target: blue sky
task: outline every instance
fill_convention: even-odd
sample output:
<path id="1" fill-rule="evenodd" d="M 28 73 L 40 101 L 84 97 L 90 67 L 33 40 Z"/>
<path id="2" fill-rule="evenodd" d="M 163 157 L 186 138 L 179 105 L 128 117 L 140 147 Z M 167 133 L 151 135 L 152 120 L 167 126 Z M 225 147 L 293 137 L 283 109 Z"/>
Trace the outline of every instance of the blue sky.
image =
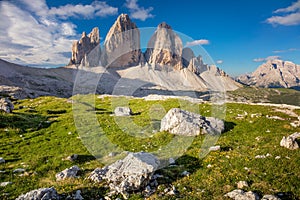
<path id="1" fill-rule="evenodd" d="M 13 62 L 26 65 L 49 66 L 62 66 L 68 63 L 69 59 L 72 41 L 79 39 L 82 31 L 90 32 L 93 27 L 99 27 L 102 40 L 119 14 L 127 13 L 139 28 L 148 27 L 155 27 L 163 21 L 167 22 L 173 29 L 196 40 L 189 45 L 200 44 L 212 58 L 216 64 L 228 73 L 233 76 L 254 71 L 258 66 L 267 60 L 277 58 L 294 62 L 300 65 L 300 0 L 194 0 L 117 0 L 98 1 L 92 0 L 34 0 L 1 0 L 0 5 L 0 58 Z"/>

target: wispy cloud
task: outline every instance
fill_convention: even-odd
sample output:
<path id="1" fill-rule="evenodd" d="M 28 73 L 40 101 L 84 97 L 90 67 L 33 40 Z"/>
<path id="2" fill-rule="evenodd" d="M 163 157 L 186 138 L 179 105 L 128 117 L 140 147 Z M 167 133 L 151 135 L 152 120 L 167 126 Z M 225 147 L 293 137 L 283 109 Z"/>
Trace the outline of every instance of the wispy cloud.
<path id="1" fill-rule="evenodd" d="M 153 18 L 154 16 L 154 15 L 150 13 L 153 9 L 153 7 L 146 8 L 142 7 L 141 7 L 137 4 L 137 0 L 126 0 L 125 7 L 127 7 L 128 8 L 130 13 L 130 17 L 134 19 L 138 19 L 144 21 L 149 18 Z"/>
<path id="2" fill-rule="evenodd" d="M 195 40 L 191 42 L 187 42 L 185 46 L 188 47 L 199 45 L 206 45 L 210 44 L 209 40 L 205 39 L 201 39 L 199 40 Z"/>
<path id="3" fill-rule="evenodd" d="M 114 15 L 118 13 L 118 8 L 113 7 L 106 4 L 108 3 L 105 2 L 95 1 L 90 4 L 85 5 L 79 4 L 78 5 L 68 4 L 57 8 L 55 7 L 51 8 L 48 13 L 50 15 L 55 15 L 62 18 L 77 17 L 92 18 L 96 16 L 100 16 L 103 17 L 111 15 Z"/>
<path id="4" fill-rule="evenodd" d="M 299 51 L 299 49 L 293 48 L 288 48 L 290 49 L 282 50 L 274 50 L 273 53 L 283 53 L 290 52 Z"/>
<path id="5" fill-rule="evenodd" d="M 56 8 L 54 7 L 49 8 L 47 5 L 45 0 L 34 1 L 30 0 L 17 0 L 13 1 L 0 1 L 0 18 L 5 20 L 0 20 L 0 41 L 1 45 L 0 52 L 1 58 L 22 64 L 67 64 L 69 58 L 65 52 L 70 52 L 72 41 L 79 38 L 76 29 L 76 25 L 67 19 L 70 17 L 82 17 L 89 18 L 99 16 L 106 16 L 117 12 L 117 8 L 114 8 L 108 5 L 104 2 L 95 1 L 89 5 L 68 5 Z M 78 8 L 83 8 L 83 11 L 78 11 Z M 67 12 L 67 7 L 71 10 Z M 64 9 L 66 12 L 63 14 Z"/>
<path id="6" fill-rule="evenodd" d="M 282 58 L 279 56 L 269 56 L 265 58 L 256 58 L 252 60 L 255 62 L 264 62 L 272 60 L 276 60 Z"/>
<path id="7" fill-rule="evenodd" d="M 217 60 L 216 63 L 219 64 L 223 64 L 223 60 Z"/>
<path id="8" fill-rule="evenodd" d="M 274 11 L 274 14 L 278 14 L 267 19 L 266 22 L 273 25 L 286 25 L 284 26 L 299 25 L 300 23 L 300 0 L 297 0 L 299 1 L 293 3 L 292 5 L 285 8 L 281 8 Z"/>

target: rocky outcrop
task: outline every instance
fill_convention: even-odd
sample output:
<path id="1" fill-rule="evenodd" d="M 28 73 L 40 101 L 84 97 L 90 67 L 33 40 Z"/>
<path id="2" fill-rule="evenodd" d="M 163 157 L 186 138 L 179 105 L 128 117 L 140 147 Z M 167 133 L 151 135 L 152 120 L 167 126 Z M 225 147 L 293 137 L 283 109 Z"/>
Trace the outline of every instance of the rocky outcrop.
<path id="1" fill-rule="evenodd" d="M 7 98 L 0 98 L 0 110 L 2 110 L 7 113 L 11 113 L 13 111 L 14 107 L 13 103 Z"/>
<path id="2" fill-rule="evenodd" d="M 92 181 L 97 182 L 104 180 L 108 182 L 112 193 L 120 193 L 126 197 L 129 192 L 139 190 L 146 187 L 146 186 L 150 181 L 154 173 L 158 168 L 160 164 L 159 160 L 153 155 L 149 153 L 143 152 L 136 153 L 129 153 L 124 159 L 116 161 L 116 162 L 106 167 L 102 168 L 103 169 L 98 168 L 93 171 L 89 177 Z"/>
<path id="3" fill-rule="evenodd" d="M 178 108 L 174 108 L 170 110 L 169 110 L 167 114 L 165 115 L 161 121 L 161 127 L 160 131 L 167 131 L 173 134 L 179 135 L 190 136 L 196 136 L 196 135 L 209 133 L 210 134 L 220 134 L 224 129 L 224 122 L 221 120 L 212 117 L 208 118 L 205 118 L 205 117 L 195 113 L 192 113 L 188 111 L 182 110 Z"/>
<path id="4" fill-rule="evenodd" d="M 86 32 L 83 32 L 82 35 L 81 39 L 78 41 L 73 42 L 72 49 L 72 56 L 69 64 L 71 65 L 73 64 L 78 65 L 82 64 L 84 66 L 97 66 L 99 65 L 100 57 L 100 41 L 99 30 L 96 26 L 91 32 L 90 34 L 86 35 Z"/>
<path id="5" fill-rule="evenodd" d="M 152 65 L 166 66 L 170 66 L 177 70 L 181 70 L 183 68 L 182 59 L 182 42 L 178 35 L 172 30 L 171 26 L 170 26 L 164 22 L 160 24 L 159 24 L 156 31 L 155 32 L 148 43 L 146 52 L 145 53 L 145 58 L 148 63 Z"/>
<path id="6" fill-rule="evenodd" d="M 296 87 L 300 87 L 300 65 L 297 65 L 289 61 L 275 60 L 271 60 L 267 62 L 258 67 L 252 74 L 244 75 L 241 76 L 237 78 L 238 81 L 244 84 L 249 85 L 253 85 L 259 87 L 280 87 L 287 88 Z"/>
<path id="7" fill-rule="evenodd" d="M 234 190 L 226 194 L 225 197 L 228 197 L 235 200 L 258 200 L 260 199 L 258 195 L 255 193 L 251 191 L 245 192 L 243 190 L 237 189 L 235 190 Z"/>
<path id="8" fill-rule="evenodd" d="M 106 37 L 104 44 L 103 54 L 101 58 L 101 62 L 103 66 L 112 67 L 122 67 L 135 66 L 139 64 L 141 55 L 140 44 L 140 32 L 135 23 L 132 22 L 127 14 L 121 14 L 110 29 Z"/>
<path id="9" fill-rule="evenodd" d="M 81 170 L 80 169 L 79 167 L 75 165 L 76 166 L 73 166 L 64 170 L 63 171 L 56 174 L 56 176 L 55 176 L 57 181 L 63 180 L 67 178 L 75 178 L 77 177 L 77 173 Z"/>
<path id="10" fill-rule="evenodd" d="M 20 195 L 16 200 L 56 200 L 60 199 L 58 194 L 56 190 L 53 188 L 42 188 L 34 190 L 33 190 L 25 194 Z"/>
<path id="11" fill-rule="evenodd" d="M 299 149 L 299 146 L 296 140 L 298 138 L 300 138 L 300 133 L 296 133 L 298 132 L 294 133 L 286 137 L 284 136 L 280 142 L 280 146 L 287 148 L 292 150 Z"/>

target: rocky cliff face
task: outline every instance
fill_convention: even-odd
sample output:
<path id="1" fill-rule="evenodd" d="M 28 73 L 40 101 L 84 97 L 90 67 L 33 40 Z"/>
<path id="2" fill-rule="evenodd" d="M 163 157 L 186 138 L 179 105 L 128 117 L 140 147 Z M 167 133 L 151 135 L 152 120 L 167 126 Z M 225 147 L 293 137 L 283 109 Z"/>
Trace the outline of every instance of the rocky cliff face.
<path id="1" fill-rule="evenodd" d="M 284 87 L 282 88 L 299 87 L 300 85 L 300 65 L 297 65 L 289 61 L 276 60 L 272 60 L 265 63 L 258 67 L 256 71 L 249 75 L 245 75 L 238 77 L 238 81 L 245 84 L 250 85 L 254 85 L 258 87 Z"/>
<path id="2" fill-rule="evenodd" d="M 72 56 L 69 64 L 71 65 L 73 64 L 77 65 L 82 64 L 82 60 L 84 65 L 96 66 L 99 64 L 100 56 L 100 41 L 99 30 L 97 27 L 92 30 L 90 34 L 86 35 L 86 32 L 83 32 L 82 35 L 81 39 L 79 41 L 75 41 L 72 46 Z M 89 55 L 90 52 L 92 52 L 92 55 Z"/>
<path id="3" fill-rule="evenodd" d="M 103 54 L 101 60 L 102 66 L 117 67 L 121 67 L 134 66 L 139 64 L 141 55 L 140 44 L 140 34 L 139 30 L 136 25 L 132 22 L 127 14 L 121 14 L 117 19 L 114 24 L 110 29 L 106 37 L 104 44 Z"/>
<path id="4" fill-rule="evenodd" d="M 148 63 L 151 64 L 165 66 L 163 65 L 171 66 L 175 69 L 179 70 L 183 68 L 182 59 L 182 42 L 180 38 L 174 32 L 170 26 L 163 22 L 163 23 L 159 24 L 156 31 L 153 35 L 148 43 L 147 49 L 145 53 L 145 58 Z"/>

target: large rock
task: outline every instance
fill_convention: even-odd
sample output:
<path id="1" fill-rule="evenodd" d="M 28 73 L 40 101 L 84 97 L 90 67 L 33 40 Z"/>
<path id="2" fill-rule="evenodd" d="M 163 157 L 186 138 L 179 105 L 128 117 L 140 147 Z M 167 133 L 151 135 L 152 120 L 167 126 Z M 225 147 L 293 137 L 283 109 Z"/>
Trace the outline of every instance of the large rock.
<path id="1" fill-rule="evenodd" d="M 280 146 L 293 150 L 298 149 L 299 147 L 298 143 L 297 143 L 296 139 L 300 137 L 300 133 L 296 133 L 298 132 L 295 133 L 291 135 L 286 137 L 284 136 L 280 142 Z"/>
<path id="2" fill-rule="evenodd" d="M 7 98 L 0 98 L 0 110 L 2 110 L 6 112 L 7 113 L 11 113 L 13 111 L 14 107 L 13 103 Z"/>
<path id="3" fill-rule="evenodd" d="M 77 166 L 75 165 L 71 167 L 64 170 L 63 171 L 56 174 L 56 180 L 61 181 L 59 180 L 63 180 L 67 178 L 76 178 L 77 176 L 77 174 L 80 170 L 81 169 Z"/>
<path id="4" fill-rule="evenodd" d="M 33 190 L 25 194 L 20 195 L 16 200 L 58 200 L 59 198 L 59 196 L 57 192 L 54 188 L 42 188 L 34 190 Z"/>
<path id="5" fill-rule="evenodd" d="M 84 66 L 97 66 L 99 65 L 100 57 L 100 41 L 99 30 L 96 26 L 91 32 L 90 34 L 86 35 L 86 32 L 83 32 L 82 35 L 81 39 L 79 41 L 75 41 L 72 46 L 72 56 L 69 64 L 71 65 L 73 64 L 77 65 L 81 64 Z"/>
<path id="6" fill-rule="evenodd" d="M 259 200 L 259 196 L 255 193 L 251 191 L 245 192 L 243 190 L 237 189 L 235 190 L 234 190 L 226 194 L 225 197 L 228 197 L 235 200 Z"/>
<path id="7" fill-rule="evenodd" d="M 201 134 L 209 133 L 210 134 L 220 134 L 224 129 L 224 122 L 221 120 L 212 117 L 206 118 L 205 117 L 195 113 L 192 113 L 188 111 L 182 110 L 178 108 L 174 108 L 169 110 L 167 114 L 165 115 L 161 121 L 161 127 L 160 131 L 167 131 L 173 134 L 179 135 L 190 136 L 195 136 Z"/>
<path id="8" fill-rule="evenodd" d="M 128 107 L 116 107 L 114 111 L 115 116 L 130 116 L 132 112 L 130 108 Z"/>
<path id="9" fill-rule="evenodd" d="M 289 61 L 275 60 L 270 60 L 258 67 L 252 74 L 245 75 L 239 76 L 238 81 L 248 85 L 254 85 L 260 87 L 282 87 L 286 88 L 293 87 L 300 87 L 300 65 L 297 65 Z"/>
<path id="10" fill-rule="evenodd" d="M 154 173 L 158 168 L 160 163 L 158 159 L 152 154 L 143 152 L 137 153 L 129 153 L 125 158 L 114 163 L 104 168 L 100 169 L 95 169 L 91 174 L 89 178 L 94 181 L 98 182 L 104 179 L 109 183 L 110 188 L 112 192 L 120 193 L 124 195 L 131 191 L 139 190 L 145 187 L 149 182 L 151 178 Z"/>
<path id="11" fill-rule="evenodd" d="M 156 31 L 155 32 L 148 43 L 146 52 L 145 53 L 145 58 L 148 63 L 152 65 L 156 65 L 165 66 L 165 65 L 173 67 L 175 69 L 179 70 L 183 68 L 182 59 L 182 49 L 183 47 L 182 42 L 179 36 L 172 30 L 171 26 L 170 26 L 164 22 L 160 24 L 159 24 Z"/>
<path id="12" fill-rule="evenodd" d="M 132 22 L 127 14 L 121 14 L 110 29 L 105 39 L 103 52 L 101 60 L 102 66 L 113 67 L 122 67 L 135 66 L 139 64 L 141 55 L 140 44 L 140 32 L 135 23 Z"/>

